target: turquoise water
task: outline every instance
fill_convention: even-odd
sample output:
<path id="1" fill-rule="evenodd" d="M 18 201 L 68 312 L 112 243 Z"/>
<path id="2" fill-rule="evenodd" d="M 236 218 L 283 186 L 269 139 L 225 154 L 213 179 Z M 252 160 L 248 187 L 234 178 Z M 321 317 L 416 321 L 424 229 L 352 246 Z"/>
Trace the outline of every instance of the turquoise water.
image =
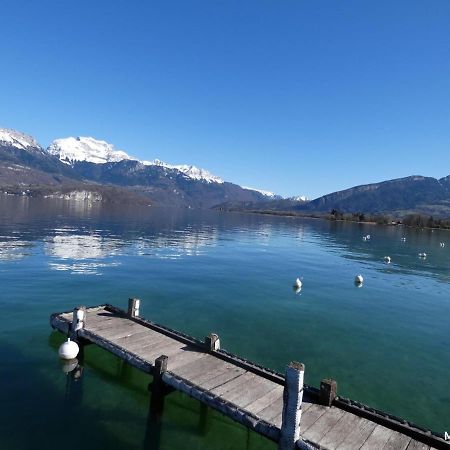
<path id="1" fill-rule="evenodd" d="M 149 402 L 148 378 L 98 348 L 88 346 L 82 381 L 73 384 L 62 371 L 56 353 L 62 337 L 49 328 L 49 314 L 81 304 L 91 305 L 108 302 L 125 307 L 129 296 L 142 298 L 141 315 L 200 338 L 213 331 L 220 335 L 222 347 L 281 372 L 291 359 L 306 363 L 306 382 L 317 386 L 322 378 L 331 377 L 338 381 L 338 393 L 442 432 L 450 429 L 450 232 L 445 232 L 301 219 L 186 210 L 132 209 L 123 210 L 48 200 L 0 197 L 0 305 L 3 317 L 0 323 L 1 387 L 0 435 L 3 448 L 80 448 L 73 427 L 80 429 L 83 448 L 124 448 L 275 449 L 275 445 L 179 393 L 168 395 L 160 423 L 147 422 Z M 303 277 L 303 288 L 298 295 L 291 288 L 296 277 Z M 366 280 L 361 288 L 355 287 L 352 279 L 360 272 Z M 385 255 L 391 256 L 392 264 L 382 262 Z M 427 259 L 418 258 L 418 252 L 427 252 Z M 364 242 L 362 236 L 371 233 L 371 240 Z"/>

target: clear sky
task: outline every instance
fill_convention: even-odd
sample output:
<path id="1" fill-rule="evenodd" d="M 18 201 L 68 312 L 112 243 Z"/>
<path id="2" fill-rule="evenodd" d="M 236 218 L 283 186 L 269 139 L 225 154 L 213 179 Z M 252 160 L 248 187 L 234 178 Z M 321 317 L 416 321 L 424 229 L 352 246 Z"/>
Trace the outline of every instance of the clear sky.
<path id="1" fill-rule="evenodd" d="M 305 194 L 310 198 L 355 185 L 416 174 L 438 177 L 450 175 L 450 0 L 327 0 L 266 0 L 94 1 L 2 0 L 0 10 L 0 126 L 14 128 L 32 134 L 45 147 L 55 138 L 82 135 L 103 139 L 141 159 L 159 159 L 172 163 L 193 163 L 238 184 L 271 190 L 285 196 Z"/>

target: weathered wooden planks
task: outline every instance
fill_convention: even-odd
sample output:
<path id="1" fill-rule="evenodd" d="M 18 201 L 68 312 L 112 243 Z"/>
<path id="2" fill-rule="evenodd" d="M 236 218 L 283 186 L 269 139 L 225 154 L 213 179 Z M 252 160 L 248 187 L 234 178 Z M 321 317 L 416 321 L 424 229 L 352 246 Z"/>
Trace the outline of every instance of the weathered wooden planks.
<path id="1" fill-rule="evenodd" d="M 225 370 L 218 373 L 211 373 L 212 376 L 202 382 L 198 379 L 194 379 L 191 381 L 204 389 L 212 392 L 212 390 L 229 382 L 239 377 L 246 372 L 244 369 L 236 367 L 230 367 Z M 220 395 L 219 393 L 215 395 Z"/>
<path id="2" fill-rule="evenodd" d="M 236 376 L 230 372 L 230 379 L 220 384 L 215 387 L 209 388 L 210 392 L 215 395 L 225 398 L 231 394 L 242 391 L 250 384 L 255 380 L 255 375 L 245 371 Z"/>
<path id="3" fill-rule="evenodd" d="M 175 369 L 176 373 L 183 378 L 191 380 L 195 380 L 199 382 L 203 381 L 205 376 L 207 377 L 211 374 L 218 374 L 222 372 L 226 372 L 230 366 L 228 364 L 208 354 L 204 354 L 204 358 L 200 361 L 196 362 L 190 362 L 182 366 Z"/>
<path id="4" fill-rule="evenodd" d="M 413 440 L 412 439 L 407 448 L 407 450 L 429 450 L 433 448 L 429 446 L 420 442 Z"/>
<path id="5" fill-rule="evenodd" d="M 257 413 L 261 411 L 269 406 L 277 400 L 282 400 L 283 396 L 283 386 L 275 386 L 272 390 L 250 403 L 244 406 L 246 410 L 252 413 Z"/>
<path id="6" fill-rule="evenodd" d="M 265 408 L 259 411 L 258 411 L 257 415 L 263 419 L 269 422 L 270 422 L 275 418 L 279 416 L 282 410 L 283 406 L 283 396 L 282 396 L 278 398 L 277 398 L 269 405 Z"/>
<path id="7" fill-rule="evenodd" d="M 260 399 L 271 392 L 281 387 L 276 385 L 272 382 L 263 378 L 257 377 L 254 382 L 249 385 L 244 387 L 244 389 L 239 389 L 234 395 L 230 393 L 226 398 L 230 401 L 238 404 L 248 410 L 247 406 L 255 401 Z"/>
<path id="8" fill-rule="evenodd" d="M 122 311 L 110 306 L 87 308 L 82 326 L 76 333 L 85 341 L 90 341 L 111 352 L 141 370 L 155 373 L 157 362 L 165 361 L 159 373 L 158 380 L 191 396 L 261 434 L 278 442 L 282 423 L 284 379 L 280 375 L 220 350 L 218 345 L 206 345 L 190 337 L 136 317 L 129 317 Z M 408 435 L 384 426 L 352 412 L 351 408 L 320 405 L 309 389 L 301 406 L 300 437 L 307 442 L 326 449 L 361 449 L 365 450 L 388 449 L 429 450 L 430 446 L 414 440 Z M 65 333 L 69 332 L 73 314 L 70 312 L 52 316 L 51 322 L 54 327 Z M 330 389 L 327 402 L 333 402 L 336 389 Z M 135 304 L 132 311 L 135 315 L 139 307 Z M 440 439 L 439 448 L 447 445 Z M 163 354 L 168 358 L 160 358 Z"/>
<path id="9" fill-rule="evenodd" d="M 390 445 L 388 447 L 388 442 L 394 443 L 401 434 L 380 425 L 377 425 L 362 446 L 360 450 L 366 450 L 378 448 L 378 449 L 397 448 Z M 403 435 L 406 438 L 407 442 L 401 443 L 398 444 L 402 445 L 398 447 L 398 450 L 405 449 L 411 439 Z"/>
<path id="10" fill-rule="evenodd" d="M 331 430 L 344 415 L 345 413 L 344 411 L 333 407 L 326 407 L 326 411 L 304 432 L 302 432 L 302 436 L 306 439 L 313 442 L 320 442 L 325 435 Z M 307 417 L 308 412 L 304 413 Z"/>
<path id="11" fill-rule="evenodd" d="M 344 414 L 326 433 L 318 442 L 322 446 L 326 448 L 333 449 L 360 448 L 374 429 L 376 424 L 367 420 L 352 414 Z"/>
<path id="12" fill-rule="evenodd" d="M 300 432 L 302 437 L 308 429 L 326 412 L 328 408 L 322 405 L 312 404 L 304 414 L 303 413 L 302 420 L 300 426 Z"/>

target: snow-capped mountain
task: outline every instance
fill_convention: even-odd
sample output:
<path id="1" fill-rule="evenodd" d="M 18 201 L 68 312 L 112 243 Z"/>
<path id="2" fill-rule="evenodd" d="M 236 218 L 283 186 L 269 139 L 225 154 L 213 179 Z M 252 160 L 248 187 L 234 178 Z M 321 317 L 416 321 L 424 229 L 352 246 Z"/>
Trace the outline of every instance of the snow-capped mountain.
<path id="1" fill-rule="evenodd" d="M 173 207 L 208 208 L 231 201 L 238 202 L 254 202 L 273 199 L 255 190 L 244 189 L 238 185 L 225 181 L 205 170 L 191 165 L 174 165 L 165 163 L 159 160 L 149 161 L 141 161 L 123 151 L 117 149 L 107 142 L 88 137 L 68 138 L 54 140 L 46 151 L 31 137 L 13 130 L 0 129 L 0 187 L 9 192 L 28 192 L 30 196 L 54 197 L 64 199 L 68 197 L 74 201 L 84 198 L 101 198 L 110 203 L 131 202 Z"/>
<path id="2" fill-rule="evenodd" d="M 128 159 L 133 159 L 128 154 L 123 151 L 115 149 L 113 145 L 101 140 L 98 140 L 91 137 L 70 137 L 66 138 L 54 140 L 47 149 L 49 153 L 58 157 L 63 162 L 67 164 L 72 164 L 77 161 L 85 161 L 98 164 L 100 163 L 117 162 Z"/>
<path id="3" fill-rule="evenodd" d="M 280 196 L 270 191 L 259 189 L 254 188 L 245 186 L 242 186 L 242 188 L 248 190 L 257 192 L 265 196 L 266 197 L 275 199 L 276 198 L 281 198 Z"/>
<path id="4" fill-rule="evenodd" d="M 47 150 L 49 153 L 59 158 L 62 162 L 72 165 L 77 162 L 84 161 L 99 164 L 129 160 L 139 161 L 146 166 L 157 166 L 163 168 L 175 170 L 181 173 L 188 178 L 195 180 L 201 180 L 210 183 L 224 183 L 222 179 L 212 174 L 208 171 L 192 165 L 176 165 L 168 164 L 157 159 L 150 161 L 142 161 L 129 155 L 125 152 L 120 150 L 116 150 L 114 146 L 104 141 L 95 139 L 91 137 L 71 137 L 54 140 Z"/>
<path id="5" fill-rule="evenodd" d="M 290 200 L 304 202 L 308 201 L 308 198 L 306 196 L 302 195 L 303 196 L 294 196 L 287 199 Z"/>
<path id="6" fill-rule="evenodd" d="M 20 149 L 24 150 L 35 149 L 42 150 L 40 146 L 34 138 L 30 136 L 12 129 L 0 128 L 0 145 L 5 146 L 9 146 Z"/>
<path id="7" fill-rule="evenodd" d="M 23 185 L 40 184 L 51 185 L 60 183 L 63 180 L 79 178 L 72 170 L 55 157 L 46 152 L 33 137 L 12 129 L 0 128 L 0 181 L 5 185 Z"/>
<path id="8" fill-rule="evenodd" d="M 192 165 L 171 165 L 157 159 L 152 161 L 141 161 L 144 165 L 149 166 L 156 166 L 165 168 L 170 169 L 174 169 L 182 173 L 189 178 L 197 180 L 202 180 L 210 183 L 212 182 L 221 184 L 225 182 L 221 178 L 216 176 L 212 174 L 208 171 L 204 169 L 198 168 Z"/>

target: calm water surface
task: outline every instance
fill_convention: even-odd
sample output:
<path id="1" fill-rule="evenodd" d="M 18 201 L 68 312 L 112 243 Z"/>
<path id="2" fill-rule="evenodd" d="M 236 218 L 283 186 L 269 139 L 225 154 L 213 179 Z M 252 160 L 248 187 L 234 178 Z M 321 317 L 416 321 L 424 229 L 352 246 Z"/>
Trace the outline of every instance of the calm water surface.
<path id="1" fill-rule="evenodd" d="M 315 386 L 325 377 L 337 378 L 339 393 L 441 432 L 450 428 L 450 233 L 311 220 L 218 213 L 205 211 L 141 209 L 115 210 L 76 203 L 0 197 L 0 303 L 2 314 L 0 325 L 1 388 L 0 436 L 1 448 L 16 449 L 41 448 L 97 448 L 164 449 L 187 448 L 212 449 L 275 449 L 275 445 L 179 393 L 168 395 L 161 424 L 147 426 L 149 378 L 94 346 L 87 347 L 82 383 L 70 384 L 58 361 L 57 350 L 62 338 L 49 328 L 49 314 L 81 304 L 91 305 L 107 302 L 125 307 L 129 296 L 142 298 L 141 315 L 202 339 L 210 331 L 219 333 L 224 348 L 281 372 L 291 359 L 306 363 L 306 381 Z M 302 277 L 304 286 L 299 295 L 291 287 L 297 276 Z M 360 272 L 366 279 L 362 288 L 354 287 L 353 278 Z M 390 266 L 383 262 L 384 255 L 393 257 Z M 74 423 L 81 432 L 79 440 L 74 435 Z M 417 258 L 420 251 L 429 254 L 425 260 Z M 371 234 L 371 241 L 364 242 L 361 236 Z"/>

